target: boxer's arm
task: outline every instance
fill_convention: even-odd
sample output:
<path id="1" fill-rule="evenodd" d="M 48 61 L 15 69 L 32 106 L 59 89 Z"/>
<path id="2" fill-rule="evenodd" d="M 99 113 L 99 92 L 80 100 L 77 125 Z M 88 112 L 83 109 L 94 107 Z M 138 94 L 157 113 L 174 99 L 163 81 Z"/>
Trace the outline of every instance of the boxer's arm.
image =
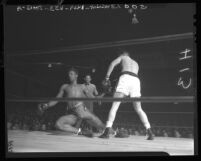
<path id="1" fill-rule="evenodd" d="M 99 95 L 99 94 L 95 85 L 94 86 L 94 94 L 97 98 L 101 98 L 104 97 L 105 94 L 103 93 Z M 98 105 L 100 106 L 102 104 L 101 101 L 98 101 Z"/>
<path id="2" fill-rule="evenodd" d="M 83 92 L 86 96 L 90 98 L 94 98 L 94 97 L 93 93 L 90 93 L 88 89 L 83 85 L 81 87 Z"/>
<path id="3" fill-rule="evenodd" d="M 58 94 L 57 94 L 56 98 L 62 98 L 64 94 L 64 90 L 66 86 L 67 85 L 62 85 L 60 89 Z M 57 101 L 49 101 L 47 104 L 48 107 L 50 107 L 54 106 L 59 102 Z"/>
<path id="4" fill-rule="evenodd" d="M 98 94 L 98 92 L 96 86 L 94 84 L 94 95 L 97 96 Z"/>
<path id="5" fill-rule="evenodd" d="M 86 96 L 90 98 L 94 98 L 94 95 L 90 93 L 87 89 L 84 89 L 84 92 Z"/>
<path id="6" fill-rule="evenodd" d="M 106 76 L 106 79 L 109 79 L 110 75 L 112 72 L 115 66 L 118 66 L 116 65 L 120 64 L 121 60 L 121 57 L 119 57 L 117 58 L 110 63 Z"/>
<path id="7" fill-rule="evenodd" d="M 97 96 L 95 97 L 99 98 L 103 98 L 105 95 L 105 93 L 103 93 Z M 98 105 L 101 106 L 102 105 L 102 101 L 98 101 Z"/>

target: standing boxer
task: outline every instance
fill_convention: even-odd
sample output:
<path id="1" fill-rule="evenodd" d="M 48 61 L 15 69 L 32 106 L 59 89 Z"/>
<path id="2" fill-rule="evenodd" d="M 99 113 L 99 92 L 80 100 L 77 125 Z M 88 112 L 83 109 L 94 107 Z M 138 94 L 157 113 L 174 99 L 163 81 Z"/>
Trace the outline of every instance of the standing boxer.
<path id="1" fill-rule="evenodd" d="M 138 77 L 138 73 L 139 69 L 138 63 L 130 57 L 129 53 L 125 51 L 122 51 L 118 58 L 117 58 L 110 63 L 106 76 L 105 81 L 109 81 L 110 74 L 111 74 L 115 66 L 119 64 L 121 65 L 122 69 L 116 89 L 114 96 L 116 98 L 122 98 L 126 96 L 135 97 L 141 97 L 141 92 L 140 81 Z M 141 102 L 137 101 L 136 100 L 133 104 L 135 110 L 139 116 L 143 124 L 146 129 L 148 137 L 146 138 L 149 140 L 153 140 L 153 135 L 152 133 L 150 124 L 148 120 L 147 116 L 141 107 Z M 100 137 L 101 138 L 109 138 L 109 134 L 110 134 L 112 130 L 112 126 L 116 116 L 116 113 L 119 107 L 121 102 L 113 102 L 112 106 L 109 113 L 108 119 L 106 124 L 106 128 L 104 132 Z"/>

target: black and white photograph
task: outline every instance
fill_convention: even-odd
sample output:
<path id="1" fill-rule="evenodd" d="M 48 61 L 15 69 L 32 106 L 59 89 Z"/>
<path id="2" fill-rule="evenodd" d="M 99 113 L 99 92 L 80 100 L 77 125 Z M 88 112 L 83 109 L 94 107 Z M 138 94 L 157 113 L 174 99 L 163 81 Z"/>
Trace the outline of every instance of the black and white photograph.
<path id="1" fill-rule="evenodd" d="M 3 10 L 3 29 L 5 98 L 6 150 L 6 156 L 10 156 L 42 153 L 49 154 L 55 153 L 58 157 L 61 153 L 66 155 L 75 153 L 84 154 L 92 153 L 103 156 L 111 152 L 114 156 L 120 153 L 148 153 L 175 156 L 193 156 L 197 154 L 197 116 L 196 93 L 197 88 L 196 63 L 196 28 L 195 23 L 196 3 L 141 3 L 101 4 L 65 4 L 58 0 L 58 4 L 51 5 L 39 4 L 26 4 L 4 5 Z"/>

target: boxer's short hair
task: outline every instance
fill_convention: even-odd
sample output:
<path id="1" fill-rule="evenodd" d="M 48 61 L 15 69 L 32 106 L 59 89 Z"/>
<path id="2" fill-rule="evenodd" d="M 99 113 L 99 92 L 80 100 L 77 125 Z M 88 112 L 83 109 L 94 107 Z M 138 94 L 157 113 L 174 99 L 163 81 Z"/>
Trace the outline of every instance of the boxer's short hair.
<path id="1" fill-rule="evenodd" d="M 77 69 L 73 67 L 71 67 L 68 71 L 68 72 L 72 71 L 76 73 L 78 76 L 79 73 Z"/>
<path id="2" fill-rule="evenodd" d="M 129 52 L 126 50 L 125 49 L 119 48 L 117 52 L 118 54 L 118 56 L 125 55 L 126 55 L 130 56 Z"/>

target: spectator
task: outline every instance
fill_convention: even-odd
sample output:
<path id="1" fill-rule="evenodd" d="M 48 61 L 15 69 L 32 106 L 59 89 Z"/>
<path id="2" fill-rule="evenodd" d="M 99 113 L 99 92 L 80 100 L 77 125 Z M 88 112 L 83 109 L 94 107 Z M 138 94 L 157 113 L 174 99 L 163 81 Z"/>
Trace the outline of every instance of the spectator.
<path id="1" fill-rule="evenodd" d="M 47 124 L 47 128 L 45 129 L 49 130 L 52 130 L 52 126 L 50 120 Z"/>
<path id="2" fill-rule="evenodd" d="M 173 137 L 180 138 L 181 137 L 181 133 L 180 135 L 179 130 L 175 129 L 174 128 L 174 133 Z"/>
<path id="3" fill-rule="evenodd" d="M 9 121 L 7 121 L 7 129 L 10 130 L 12 125 L 13 124 Z"/>
<path id="4" fill-rule="evenodd" d="M 116 130 L 117 134 L 119 132 L 119 128 L 117 126 Z"/>
<path id="5" fill-rule="evenodd" d="M 29 127 L 28 126 L 24 121 L 22 129 L 25 130 L 29 130 Z"/>
<path id="6" fill-rule="evenodd" d="M 122 131 L 126 129 L 123 127 L 121 127 L 120 130 L 122 130 Z"/>
<path id="7" fill-rule="evenodd" d="M 134 131 L 134 135 L 139 136 L 140 136 L 140 134 L 137 127 L 136 129 L 135 127 Z"/>
<path id="8" fill-rule="evenodd" d="M 38 119 L 37 121 L 37 117 L 33 122 L 33 130 L 36 131 L 40 130 L 40 123 Z"/>
<path id="9" fill-rule="evenodd" d="M 153 126 L 152 131 L 154 135 L 155 137 L 156 135 L 156 128 L 154 127 Z"/>
<path id="10" fill-rule="evenodd" d="M 165 129 L 163 130 L 162 131 L 162 136 L 167 137 L 169 137 L 168 134 Z"/>
<path id="11" fill-rule="evenodd" d="M 35 131 L 39 131 L 40 129 L 40 124 L 36 123 L 33 127 L 34 132 Z"/>
<path id="12" fill-rule="evenodd" d="M 187 137 L 187 134 L 185 129 L 182 129 L 181 132 L 181 136 L 185 138 Z"/>
<path id="13" fill-rule="evenodd" d="M 144 129 L 140 128 L 139 129 L 139 134 L 141 135 L 145 135 L 146 134 Z"/>
<path id="14" fill-rule="evenodd" d="M 139 136 L 140 136 L 140 134 L 136 129 L 134 132 L 134 135 Z"/>
<path id="15" fill-rule="evenodd" d="M 13 127 L 12 125 L 12 130 L 19 130 L 20 128 L 18 122 L 17 122 L 15 123 L 14 123 Z"/>
<path id="16" fill-rule="evenodd" d="M 19 123 L 19 129 L 23 129 L 23 120 L 20 120 Z"/>
<path id="17" fill-rule="evenodd" d="M 158 136 L 162 136 L 162 133 L 160 129 L 158 127 L 156 130 L 156 134 L 154 135 Z"/>
<path id="18" fill-rule="evenodd" d="M 128 129 L 129 135 L 132 135 L 132 129 L 130 128 Z"/>
<path id="19" fill-rule="evenodd" d="M 42 124 L 41 129 L 42 131 L 46 131 L 46 125 L 44 124 Z"/>
<path id="20" fill-rule="evenodd" d="M 193 138 L 193 134 L 192 130 L 188 130 L 187 133 L 187 137 L 189 138 Z"/>
<path id="21" fill-rule="evenodd" d="M 173 137 L 173 129 L 171 128 L 166 128 L 166 132 L 168 136 L 169 137 Z"/>
<path id="22" fill-rule="evenodd" d="M 193 138 L 193 134 L 191 133 L 190 132 L 187 136 L 189 137 L 187 138 Z"/>

